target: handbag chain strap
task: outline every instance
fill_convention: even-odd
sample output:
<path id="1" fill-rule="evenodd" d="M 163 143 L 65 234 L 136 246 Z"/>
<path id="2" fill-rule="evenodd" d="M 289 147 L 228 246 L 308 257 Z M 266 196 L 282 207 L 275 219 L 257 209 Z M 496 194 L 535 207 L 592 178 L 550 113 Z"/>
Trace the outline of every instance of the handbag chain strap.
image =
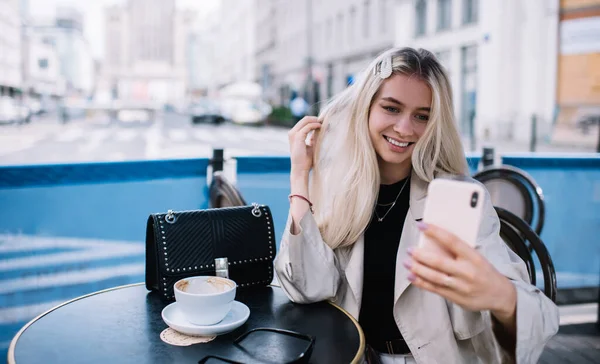
<path id="1" fill-rule="evenodd" d="M 258 217 L 259 217 L 263 214 L 262 213 L 260 209 L 260 206 L 256 203 L 252 203 L 253 208 L 252 211 L 253 216 Z"/>
<path id="2" fill-rule="evenodd" d="M 175 223 L 177 219 L 173 210 L 168 210 L 167 214 L 165 216 L 165 221 L 170 224 L 174 224 Z M 262 216 L 262 212 L 260 208 L 260 205 L 256 203 L 252 203 L 253 208 L 251 212 L 252 212 L 253 216 L 257 217 L 257 218 Z"/>

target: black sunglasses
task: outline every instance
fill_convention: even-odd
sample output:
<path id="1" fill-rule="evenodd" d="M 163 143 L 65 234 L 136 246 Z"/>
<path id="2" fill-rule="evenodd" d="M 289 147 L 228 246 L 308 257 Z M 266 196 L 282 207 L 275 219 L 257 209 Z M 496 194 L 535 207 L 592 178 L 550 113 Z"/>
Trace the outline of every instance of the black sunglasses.
<path id="1" fill-rule="evenodd" d="M 315 338 L 312 336 L 288 330 L 271 328 L 256 328 L 246 332 L 234 340 L 234 345 L 238 346 L 243 351 L 247 353 L 251 356 L 240 344 L 241 342 L 251 334 L 255 332 L 264 331 L 294 337 L 308 342 L 307 348 L 292 360 L 285 363 L 286 364 L 306 364 L 311 356 L 315 342 Z M 223 362 L 235 364 L 244 364 L 244 363 L 213 355 L 208 355 L 201 359 L 197 364 L 204 364 L 210 359 L 215 359 Z"/>

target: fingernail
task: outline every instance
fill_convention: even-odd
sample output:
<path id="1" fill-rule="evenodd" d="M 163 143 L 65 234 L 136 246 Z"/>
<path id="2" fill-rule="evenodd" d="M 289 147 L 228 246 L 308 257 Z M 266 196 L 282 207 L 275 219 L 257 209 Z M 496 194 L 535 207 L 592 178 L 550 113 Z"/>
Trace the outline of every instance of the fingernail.
<path id="1" fill-rule="evenodd" d="M 425 231 L 428 227 L 429 226 L 425 223 L 421 221 L 418 221 L 417 224 L 418 229 L 422 231 Z"/>
<path id="2" fill-rule="evenodd" d="M 414 248 L 413 247 L 409 247 L 407 250 L 407 254 L 410 256 L 412 256 L 414 251 Z"/>
<path id="3" fill-rule="evenodd" d="M 412 262 L 408 260 L 407 260 L 403 262 L 403 265 L 408 269 L 410 269 L 412 266 Z"/>
<path id="4" fill-rule="evenodd" d="M 414 282 L 416 278 L 416 275 L 414 273 L 410 273 L 407 277 L 408 280 L 412 282 Z"/>

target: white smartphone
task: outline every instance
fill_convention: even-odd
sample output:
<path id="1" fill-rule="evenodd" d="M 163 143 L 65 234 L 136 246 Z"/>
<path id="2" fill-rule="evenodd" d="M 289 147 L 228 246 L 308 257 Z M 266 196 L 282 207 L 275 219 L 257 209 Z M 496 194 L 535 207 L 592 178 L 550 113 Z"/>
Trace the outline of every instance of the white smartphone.
<path id="1" fill-rule="evenodd" d="M 452 233 L 471 246 L 475 246 L 481 220 L 482 216 L 485 193 L 484 189 L 481 185 L 471 182 L 442 178 L 432 180 L 429 186 L 424 209 L 423 222 L 427 224 L 432 224 L 442 228 Z M 439 245 L 431 241 L 422 233 L 419 240 L 419 246 L 435 249 Z"/>

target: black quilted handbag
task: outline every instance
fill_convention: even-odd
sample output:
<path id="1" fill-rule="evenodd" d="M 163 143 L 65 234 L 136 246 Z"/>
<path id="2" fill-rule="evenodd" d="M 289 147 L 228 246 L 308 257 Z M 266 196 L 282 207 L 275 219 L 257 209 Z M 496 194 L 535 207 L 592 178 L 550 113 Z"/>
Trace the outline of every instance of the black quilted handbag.
<path id="1" fill-rule="evenodd" d="M 273 222 L 269 206 L 253 204 L 249 206 L 244 206 L 186 211 L 151 214 L 147 220 L 146 239 L 146 268 L 145 281 L 147 289 L 159 292 L 163 298 L 170 301 L 174 299 L 173 286 L 177 280 L 187 277 L 201 275 L 215 275 L 215 258 L 227 258 L 229 265 L 229 278 L 235 281 L 239 288 L 271 284 L 273 277 L 273 261 L 276 251 Z"/>

